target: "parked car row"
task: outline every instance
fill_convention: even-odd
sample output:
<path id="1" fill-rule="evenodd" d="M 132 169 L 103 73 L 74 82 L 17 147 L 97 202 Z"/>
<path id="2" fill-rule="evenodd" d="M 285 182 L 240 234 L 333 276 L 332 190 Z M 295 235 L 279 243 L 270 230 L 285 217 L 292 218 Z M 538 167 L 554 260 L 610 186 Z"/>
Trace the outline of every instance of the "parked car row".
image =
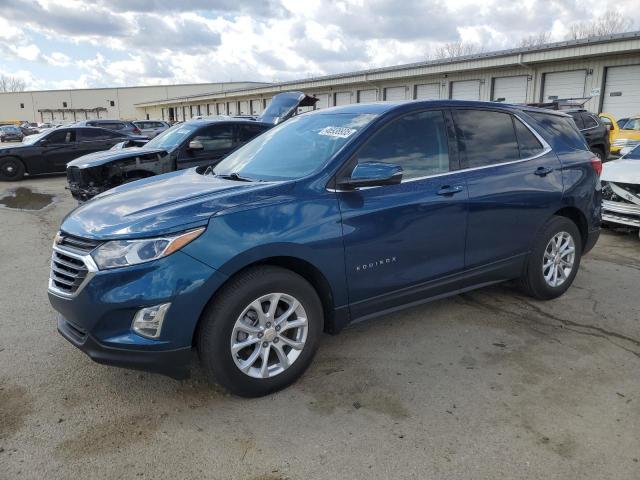
<path id="1" fill-rule="evenodd" d="M 593 247 L 599 236 L 601 203 L 600 176 L 602 161 L 593 154 L 571 117 L 560 112 L 528 107 L 464 101 L 417 101 L 400 103 L 361 103 L 310 112 L 288 120 L 294 110 L 286 101 L 261 118 L 272 122 L 232 119 L 191 121 L 171 128 L 140 149 L 133 149 L 125 163 L 109 158 L 106 171 L 126 170 L 129 165 L 159 164 L 170 158 L 171 168 L 198 163 L 189 155 L 233 146 L 249 125 L 258 135 L 216 164 L 208 158 L 201 167 L 176 171 L 111 188 L 78 207 L 65 218 L 54 242 L 48 293 L 51 304 L 59 313 L 58 330 L 67 340 L 100 363 L 153 371 L 179 378 L 187 376 L 194 347 L 209 378 L 237 395 L 258 397 L 285 387 L 300 377 L 312 361 L 323 331 L 337 333 L 348 324 L 422 302 L 517 278 L 527 295 L 544 300 L 560 297 L 574 281 L 582 256 Z M 105 152 L 73 162 L 72 167 L 92 174 L 94 184 L 103 186 L 108 176 L 97 165 Z"/>

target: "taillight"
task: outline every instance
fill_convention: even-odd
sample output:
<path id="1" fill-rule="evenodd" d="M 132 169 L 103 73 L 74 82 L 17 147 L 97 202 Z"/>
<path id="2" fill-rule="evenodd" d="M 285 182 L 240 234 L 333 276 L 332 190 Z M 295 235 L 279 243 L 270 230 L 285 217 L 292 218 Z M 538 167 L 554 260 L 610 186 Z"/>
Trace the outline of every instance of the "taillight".
<path id="1" fill-rule="evenodd" d="M 597 157 L 593 157 L 590 161 L 591 165 L 593 169 L 596 173 L 598 177 L 601 175 L 602 171 L 602 163 L 601 159 Z"/>
<path id="2" fill-rule="evenodd" d="M 141 133 L 141 131 L 136 127 L 134 127 L 133 132 L 135 134 L 136 134 L 140 135 Z"/>

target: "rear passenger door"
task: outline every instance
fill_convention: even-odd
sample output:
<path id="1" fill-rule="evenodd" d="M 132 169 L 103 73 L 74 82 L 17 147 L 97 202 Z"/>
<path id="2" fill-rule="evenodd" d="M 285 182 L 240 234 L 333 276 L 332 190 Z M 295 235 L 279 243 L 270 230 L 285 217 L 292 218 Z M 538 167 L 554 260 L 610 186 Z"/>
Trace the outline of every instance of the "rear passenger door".
<path id="1" fill-rule="evenodd" d="M 465 265 L 467 269 L 490 265 L 498 269 L 511 267 L 518 268 L 527 253 L 537 231 L 559 207 L 563 190 L 561 166 L 557 157 L 544 140 L 538 135 L 521 119 L 507 112 L 476 109 L 454 109 L 453 115 L 462 169 L 465 169 L 469 196 L 469 209 L 466 244 Z"/>

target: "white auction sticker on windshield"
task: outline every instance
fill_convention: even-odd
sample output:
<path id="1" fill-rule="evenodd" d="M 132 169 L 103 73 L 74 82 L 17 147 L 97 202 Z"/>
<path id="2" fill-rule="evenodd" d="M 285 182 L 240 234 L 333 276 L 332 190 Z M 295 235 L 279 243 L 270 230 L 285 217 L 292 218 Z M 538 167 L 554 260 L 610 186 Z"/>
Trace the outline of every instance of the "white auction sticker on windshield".
<path id="1" fill-rule="evenodd" d="M 319 133 L 321 135 L 335 137 L 343 138 L 347 138 L 357 131 L 351 128 L 341 127 L 329 126 L 322 129 Z"/>

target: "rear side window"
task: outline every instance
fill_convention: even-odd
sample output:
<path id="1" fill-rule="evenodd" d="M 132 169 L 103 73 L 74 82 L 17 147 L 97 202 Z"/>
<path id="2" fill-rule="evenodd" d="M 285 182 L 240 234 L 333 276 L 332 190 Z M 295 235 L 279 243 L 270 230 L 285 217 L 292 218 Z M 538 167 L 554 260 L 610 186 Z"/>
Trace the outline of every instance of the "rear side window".
<path id="1" fill-rule="evenodd" d="M 453 110 L 455 127 L 458 139 L 459 150 L 462 154 L 462 168 L 472 168 L 518 160 L 520 156 L 517 140 L 511 115 L 506 113 L 481 110 Z"/>
<path id="2" fill-rule="evenodd" d="M 524 125 L 519 119 L 514 117 L 514 124 L 521 158 L 524 159 L 532 157 L 543 152 L 544 148 L 540 141 L 536 137 L 527 126 Z"/>
<path id="3" fill-rule="evenodd" d="M 357 154 L 358 163 L 369 162 L 383 162 L 402 166 L 404 179 L 433 175 L 450 171 L 448 144 L 443 111 L 426 111 L 406 115 L 394 120 L 385 126 L 372 137 Z"/>
<path id="4" fill-rule="evenodd" d="M 536 120 L 546 130 L 555 136 L 561 137 L 565 143 L 571 148 L 581 150 L 588 150 L 585 140 L 570 117 L 544 113 L 527 111 L 527 114 Z"/>
<path id="5" fill-rule="evenodd" d="M 108 138 L 105 134 L 106 130 L 99 129 L 95 128 L 82 128 L 78 130 L 79 140 L 81 141 L 96 140 Z"/>

